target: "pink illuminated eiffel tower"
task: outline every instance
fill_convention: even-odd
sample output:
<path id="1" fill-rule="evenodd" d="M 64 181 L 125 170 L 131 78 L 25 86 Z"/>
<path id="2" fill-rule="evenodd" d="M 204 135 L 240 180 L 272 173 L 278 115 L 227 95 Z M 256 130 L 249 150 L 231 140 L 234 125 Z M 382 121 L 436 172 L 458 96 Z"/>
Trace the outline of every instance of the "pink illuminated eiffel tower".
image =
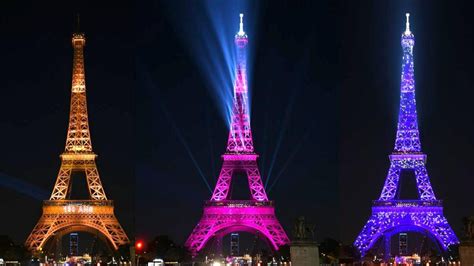
<path id="1" fill-rule="evenodd" d="M 223 163 L 219 177 L 211 199 L 205 203 L 203 216 L 184 245 L 195 255 L 201 250 L 212 237 L 221 237 L 235 231 L 244 231 L 252 233 L 258 233 L 263 234 L 276 251 L 281 246 L 289 243 L 289 239 L 275 215 L 273 202 L 269 201 L 261 178 L 257 163 L 258 156 L 254 151 L 250 122 L 246 70 L 246 46 L 248 42 L 248 38 L 243 29 L 243 14 L 240 14 L 240 29 L 234 38 L 237 49 L 237 55 L 236 78 L 234 86 L 232 114 L 226 153 L 222 155 Z M 231 200 L 229 193 L 232 177 L 235 172 L 242 172 L 247 175 L 252 199 L 248 200 Z"/>

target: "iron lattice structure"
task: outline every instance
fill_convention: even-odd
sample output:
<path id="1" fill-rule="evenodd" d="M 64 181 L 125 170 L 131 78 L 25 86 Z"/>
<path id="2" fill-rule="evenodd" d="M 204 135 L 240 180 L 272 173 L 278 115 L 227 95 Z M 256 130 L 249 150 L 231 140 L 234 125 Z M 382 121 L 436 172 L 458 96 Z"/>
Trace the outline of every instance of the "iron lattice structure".
<path id="1" fill-rule="evenodd" d="M 385 239 L 385 256 L 389 256 L 390 237 L 397 233 L 414 231 L 427 235 L 445 251 L 451 245 L 459 242 L 443 213 L 442 201 L 435 197 L 425 165 L 426 161 L 426 155 L 422 153 L 417 120 L 415 93 L 413 50 L 415 42 L 414 36 L 410 30 L 409 23 L 409 13 L 407 16 L 406 29 L 401 38 L 401 43 L 403 50 L 403 59 L 401 81 L 401 91 L 399 117 L 394 151 L 389 157 L 391 163 L 380 198 L 373 203 L 372 214 L 368 221 L 357 238 L 354 244 L 363 257 L 381 236 Z M 416 178 L 419 200 L 400 200 L 397 194 L 399 183 L 400 173 L 407 170 L 413 171 Z"/>
<path id="2" fill-rule="evenodd" d="M 69 121 L 65 150 L 61 156 L 61 165 L 54 188 L 49 200 L 45 200 L 43 204 L 43 214 L 26 241 L 25 245 L 31 252 L 40 251 L 46 242 L 55 235 L 62 235 L 66 232 L 82 231 L 91 232 L 100 232 L 110 243 L 113 248 L 117 249 L 121 245 L 129 243 L 129 239 L 114 214 L 113 201 L 107 199 L 99 175 L 95 160 L 96 156 L 92 149 L 88 118 L 86 95 L 84 60 L 83 49 L 85 45 L 85 36 L 81 33 L 73 33 L 72 44 L 74 49 L 71 97 Z M 70 200 L 71 186 L 71 176 L 72 172 L 83 172 L 86 176 L 90 199 L 86 200 Z"/>
<path id="3" fill-rule="evenodd" d="M 201 250 L 212 237 L 225 235 L 232 232 L 243 231 L 254 233 L 259 233 L 266 237 L 271 246 L 276 250 L 281 246 L 289 243 L 288 237 L 276 217 L 273 202 L 268 199 L 260 174 L 257 163 L 258 156 L 254 151 L 248 104 L 248 92 L 246 72 L 246 46 L 248 42 L 248 37 L 243 30 L 242 15 L 241 13 L 240 29 L 235 38 L 237 54 L 236 78 L 234 85 L 233 103 L 231 121 L 226 153 L 222 155 L 223 163 L 215 189 L 210 200 L 205 203 L 203 216 L 184 245 L 195 255 Z M 242 172 L 247 175 L 252 199 L 248 200 L 231 200 L 229 194 L 232 178 L 236 172 Z"/>

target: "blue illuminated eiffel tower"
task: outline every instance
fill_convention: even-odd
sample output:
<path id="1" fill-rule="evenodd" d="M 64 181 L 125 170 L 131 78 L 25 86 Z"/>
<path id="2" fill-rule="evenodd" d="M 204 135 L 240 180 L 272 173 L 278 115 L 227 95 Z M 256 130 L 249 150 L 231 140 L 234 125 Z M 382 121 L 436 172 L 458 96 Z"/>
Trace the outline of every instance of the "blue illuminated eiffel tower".
<path id="1" fill-rule="evenodd" d="M 443 252 L 451 245 L 459 242 L 443 214 L 442 201 L 437 200 L 433 191 L 425 165 L 427 156 L 422 152 L 417 120 L 414 73 L 413 50 L 415 39 L 409 27 L 409 14 L 407 13 L 406 29 L 401 38 L 401 43 L 403 50 L 403 58 L 401 82 L 400 110 L 394 151 L 389 157 L 391 163 L 380 198 L 373 202 L 372 214 L 368 221 L 357 238 L 354 244 L 363 257 L 381 237 L 385 242 L 385 258 L 388 259 L 390 255 L 390 240 L 392 236 L 402 232 L 417 232 L 430 237 L 432 241 L 436 243 Z M 397 195 L 399 184 L 400 172 L 409 170 L 415 173 L 419 199 L 415 200 L 400 200 Z"/>

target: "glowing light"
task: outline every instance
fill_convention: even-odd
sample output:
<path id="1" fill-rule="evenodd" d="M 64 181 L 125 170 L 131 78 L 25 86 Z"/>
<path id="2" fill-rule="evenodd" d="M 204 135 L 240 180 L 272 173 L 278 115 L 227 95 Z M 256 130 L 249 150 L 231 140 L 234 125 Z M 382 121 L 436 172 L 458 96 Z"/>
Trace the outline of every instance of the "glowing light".
<path id="1" fill-rule="evenodd" d="M 415 92 L 413 49 L 415 42 L 414 37 L 409 27 L 409 14 L 407 13 L 406 29 L 401 38 L 401 43 L 403 50 L 402 71 L 400 93 L 400 107 L 394 152 L 389 156 L 391 163 L 379 201 L 374 201 L 371 216 L 354 243 L 363 257 L 377 240 L 382 237 L 389 239 L 393 235 L 400 232 L 416 231 L 429 236 L 445 251 L 451 245 L 459 242 L 443 214 L 442 202 L 436 199 L 430 181 L 425 165 L 426 161 L 426 155 L 422 153 L 417 120 Z M 399 200 L 397 196 L 400 173 L 404 170 L 414 171 L 418 190 L 419 200 Z"/>
<path id="2" fill-rule="evenodd" d="M 136 249 L 140 251 L 143 247 L 144 245 L 142 241 L 137 241 L 136 244 Z"/>
<path id="3" fill-rule="evenodd" d="M 94 212 L 94 210 L 93 206 L 79 205 L 67 205 L 62 207 L 65 213 L 79 213 L 81 214 L 85 213 L 89 213 L 89 214 Z"/>
<path id="4" fill-rule="evenodd" d="M 408 13 L 406 13 L 406 29 L 404 33 L 405 35 L 409 35 L 411 34 L 410 27 L 409 18 L 410 14 Z"/>
<path id="5" fill-rule="evenodd" d="M 245 34 L 244 30 L 243 29 L 243 18 L 244 14 L 241 13 L 240 16 L 240 26 L 238 34 L 240 36 L 244 36 Z"/>

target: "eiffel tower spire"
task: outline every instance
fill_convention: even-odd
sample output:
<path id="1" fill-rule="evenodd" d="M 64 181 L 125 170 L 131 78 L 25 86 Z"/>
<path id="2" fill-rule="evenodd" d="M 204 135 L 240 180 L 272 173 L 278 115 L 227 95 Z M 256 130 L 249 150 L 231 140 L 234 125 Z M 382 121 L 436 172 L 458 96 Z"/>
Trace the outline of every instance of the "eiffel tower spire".
<path id="1" fill-rule="evenodd" d="M 85 35 L 82 33 L 77 31 L 72 35 L 73 57 L 72 84 L 71 89 L 71 99 L 68 130 L 65 148 L 65 153 L 76 153 L 74 154 L 83 153 L 92 154 L 92 146 L 89 128 L 88 115 L 87 108 L 86 87 L 84 63 L 84 47 L 86 42 Z"/>
<path id="2" fill-rule="evenodd" d="M 251 129 L 250 124 L 249 104 L 248 93 L 247 72 L 246 68 L 247 58 L 246 59 L 247 53 L 246 48 L 248 41 L 248 37 L 244 31 L 243 24 L 243 14 L 240 14 L 240 26 L 239 30 L 235 36 L 235 42 L 237 51 L 236 76 L 234 83 L 233 100 L 230 129 L 229 134 L 227 148 L 227 153 L 233 153 L 237 154 L 246 153 L 253 153 L 254 149 Z"/>
<path id="3" fill-rule="evenodd" d="M 409 35 L 411 34 L 410 27 L 409 16 L 411 15 L 408 13 L 406 13 L 406 29 L 404 33 L 404 35 Z"/>
<path id="4" fill-rule="evenodd" d="M 51 196 L 51 200 L 65 199 L 69 196 L 71 187 L 70 178 L 71 173 L 76 170 L 85 171 L 90 195 L 91 199 L 100 200 L 106 200 L 107 198 L 101 182 L 95 162 L 96 155 L 93 153 L 88 120 L 85 74 L 84 63 L 84 48 L 86 40 L 84 34 L 80 32 L 76 32 L 72 34 L 73 57 L 73 65 L 69 122 L 66 140 L 65 150 L 61 156 L 62 164 L 56 183 Z"/>
<path id="5" fill-rule="evenodd" d="M 248 43 L 248 37 L 243 28 L 243 14 L 240 14 L 240 26 L 234 40 L 237 50 L 236 75 L 234 83 L 232 114 L 226 153 L 223 155 L 224 163 L 220 177 L 213 193 L 212 200 L 218 201 L 228 199 L 232 172 L 236 167 L 236 162 L 243 161 L 247 164 L 251 194 L 254 200 L 263 201 L 267 201 L 268 199 L 265 189 L 263 185 L 256 161 L 258 157 L 254 152 L 253 140 L 250 123 L 250 119 L 248 95 L 248 88 L 246 66 L 246 47 Z"/>
<path id="6" fill-rule="evenodd" d="M 413 51 L 415 40 L 413 33 L 410 31 L 409 16 L 409 12 L 406 15 L 406 29 L 402 36 L 401 43 L 403 51 L 401 83 L 400 105 L 398 122 L 394 153 L 421 153 L 421 143 L 419 135 L 418 123 L 416 107 L 415 88 L 414 68 Z"/>
<path id="7" fill-rule="evenodd" d="M 406 31 L 401 35 L 401 44 L 403 53 L 400 92 L 400 105 L 397 129 L 394 151 L 390 157 L 392 164 L 385 184 L 380 197 L 381 200 L 390 200 L 395 199 L 398 188 L 399 177 L 401 169 L 406 168 L 414 169 L 417 177 L 417 183 L 420 199 L 425 200 L 436 200 L 425 166 L 426 156 L 421 150 L 421 143 L 419 135 L 417 112 L 416 108 L 415 87 L 414 67 L 413 50 L 415 42 L 415 38 L 409 27 L 409 14 L 407 13 Z M 406 162 L 413 162 L 411 165 Z"/>

